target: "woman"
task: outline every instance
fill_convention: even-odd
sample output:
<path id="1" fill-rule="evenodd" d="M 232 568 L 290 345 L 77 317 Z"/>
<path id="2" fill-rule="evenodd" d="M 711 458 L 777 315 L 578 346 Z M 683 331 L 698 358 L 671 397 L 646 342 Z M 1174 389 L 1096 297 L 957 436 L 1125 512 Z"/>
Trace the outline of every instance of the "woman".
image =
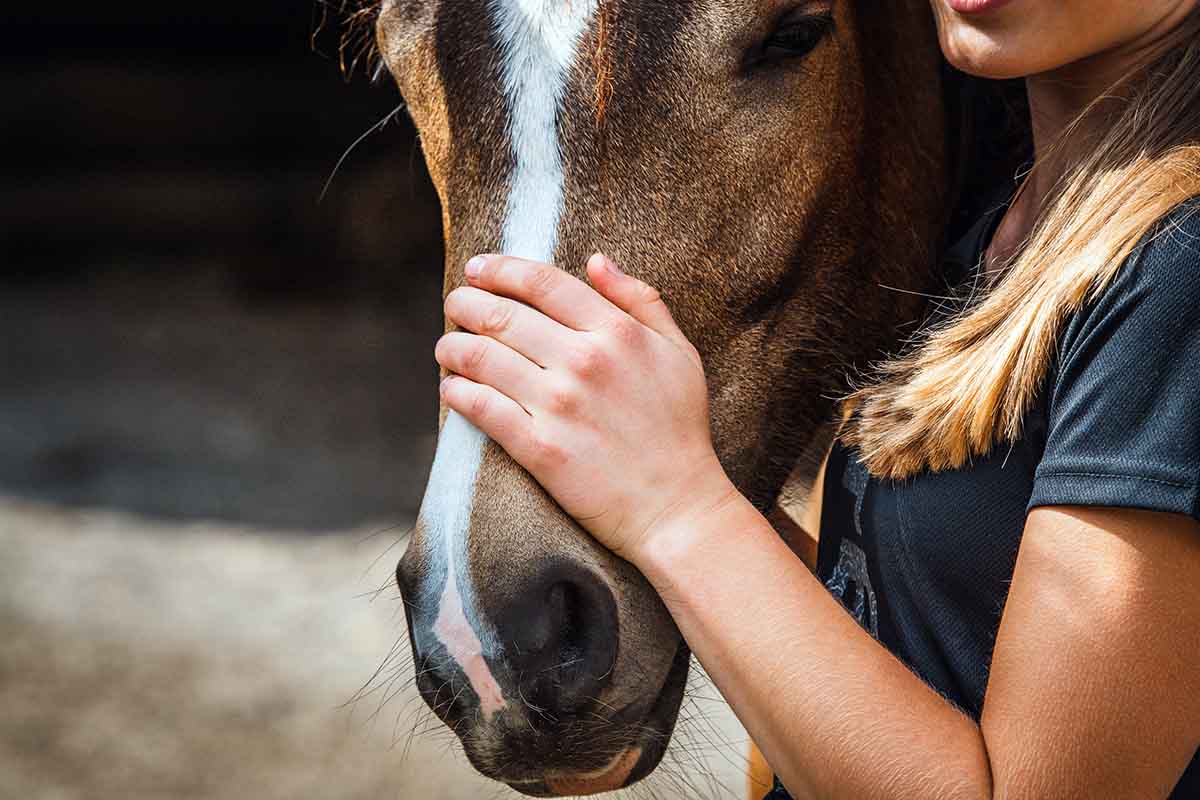
<path id="1" fill-rule="evenodd" d="M 702 365 L 656 292 L 597 254 L 587 266 L 593 290 L 561 273 L 557 285 L 614 316 L 636 318 L 638 334 L 615 339 L 608 331 L 575 332 L 562 350 L 598 345 L 627 366 L 619 383 L 600 372 L 587 381 L 584 406 L 557 415 L 537 403 L 562 376 L 551 362 L 520 399 L 500 395 L 487 372 L 451 376 L 442 384 L 444 400 L 500 443 L 595 537 L 641 569 L 662 596 L 688 642 L 793 795 L 825 797 L 1200 797 L 1200 215 L 1200 19 L 1198 0 L 933 0 L 943 50 L 950 63 L 978 77 L 1026 78 L 1036 158 L 1014 197 L 1003 196 L 945 260 L 962 289 L 963 307 L 935 322 L 914 347 L 848 400 L 843 434 L 830 459 L 817 578 L 794 558 L 763 517 L 734 489 L 712 453 Z M 501 294 L 537 305 L 517 288 L 533 264 L 483 255 L 465 267 L 480 305 Z M 551 426 L 567 457 L 549 470 L 524 446 L 532 427 Z M 451 373 L 467 371 L 470 336 L 442 340 L 436 357 Z M 528 309 L 520 326 L 551 325 L 537 308 Z M 486 309 L 474 308 L 454 322 L 487 318 Z"/>

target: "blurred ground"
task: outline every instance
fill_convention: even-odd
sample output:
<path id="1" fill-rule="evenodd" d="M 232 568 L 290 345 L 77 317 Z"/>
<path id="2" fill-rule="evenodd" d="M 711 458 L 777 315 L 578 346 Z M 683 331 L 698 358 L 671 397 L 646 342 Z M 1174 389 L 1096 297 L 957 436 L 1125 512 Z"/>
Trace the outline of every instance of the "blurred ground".
<path id="1" fill-rule="evenodd" d="M 360 531 L 316 538 L 202 523 L 163 525 L 112 512 L 64 511 L 24 502 L 0 503 L 0 711 L 0 797 L 32 800 L 161 799 L 467 800 L 518 796 L 475 775 L 443 727 L 427 724 L 428 713 L 408 685 L 407 640 L 380 679 L 369 681 L 403 632 L 403 613 L 390 582 L 399 531 Z M 744 736 L 711 689 L 696 682 L 676 749 L 664 770 L 629 796 L 666 799 L 742 797 Z M 348 704 L 364 684 L 370 685 L 362 699 Z"/>
<path id="2" fill-rule="evenodd" d="M 369 566 L 385 545 L 362 534 L 299 539 L 203 524 L 164 529 L 123 515 L 62 512 L 25 504 L 0 505 L 0 638 L 0 703 L 6 723 L 0 729 L 0 797 L 15 798 L 458 798 L 487 796 L 493 791 L 456 762 L 443 734 L 415 737 L 407 759 L 392 743 L 405 737 L 422 710 L 408 693 L 393 699 L 376 717 L 380 693 L 343 709 L 404 628 L 394 591 L 384 590 L 374 603 L 361 596 L 386 582 L 390 558 Z"/>

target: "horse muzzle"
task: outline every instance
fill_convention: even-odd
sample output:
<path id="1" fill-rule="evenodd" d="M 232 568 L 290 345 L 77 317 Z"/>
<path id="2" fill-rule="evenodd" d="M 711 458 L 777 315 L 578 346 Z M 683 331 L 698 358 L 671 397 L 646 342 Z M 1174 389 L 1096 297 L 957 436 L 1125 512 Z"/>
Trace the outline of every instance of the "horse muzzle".
<path id="1" fill-rule="evenodd" d="M 418 691 L 433 713 L 458 736 L 471 763 L 481 773 L 527 795 L 542 797 L 591 794 L 618 789 L 640 780 L 657 766 L 668 742 L 686 681 L 689 654 L 680 642 L 665 682 L 634 681 L 636 693 L 614 687 L 620 643 L 618 600 L 608 580 L 590 568 L 567 559 L 549 560 L 527 575 L 511 575 L 479 585 L 467 585 L 461 574 L 438 570 L 417 539 L 399 563 L 396 575 L 406 610 Z"/>

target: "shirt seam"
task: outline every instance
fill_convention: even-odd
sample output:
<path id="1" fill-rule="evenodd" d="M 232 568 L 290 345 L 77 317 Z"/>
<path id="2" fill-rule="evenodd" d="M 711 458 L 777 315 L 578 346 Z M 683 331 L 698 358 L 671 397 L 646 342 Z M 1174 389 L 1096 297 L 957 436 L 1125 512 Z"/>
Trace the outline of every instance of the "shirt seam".
<path id="1" fill-rule="evenodd" d="M 1035 480 L 1045 477 L 1077 477 L 1123 479 L 1153 483 L 1191 491 L 1195 491 L 1197 486 L 1193 484 L 1122 473 L 1113 473 L 1070 471 L 1046 471 L 1038 473 Z"/>

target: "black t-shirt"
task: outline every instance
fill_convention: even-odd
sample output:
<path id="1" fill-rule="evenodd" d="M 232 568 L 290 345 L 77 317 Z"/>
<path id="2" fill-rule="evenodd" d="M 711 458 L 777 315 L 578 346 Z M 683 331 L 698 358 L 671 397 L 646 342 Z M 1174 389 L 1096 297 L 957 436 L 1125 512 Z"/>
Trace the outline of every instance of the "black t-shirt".
<path id="1" fill-rule="evenodd" d="M 1028 511 L 1037 506 L 1066 505 L 1133 508 L 1184 514 L 1200 520 L 1200 200 L 1181 205 L 1138 246 L 1107 290 L 1073 317 L 1060 336 L 1057 361 L 1042 387 L 1041 400 L 1026 417 L 1023 438 L 959 470 L 924 474 L 898 482 L 872 478 L 851 452 L 835 445 L 827 472 L 817 575 L 860 623 L 937 691 L 978 720 L 981 713 L 995 641 Z M 974 272 L 1001 214 L 999 209 L 987 214 L 946 257 L 948 271 Z M 1200 759 L 1193 759 L 1170 798 L 1200 798 Z M 771 798 L 787 798 L 779 786 Z"/>

